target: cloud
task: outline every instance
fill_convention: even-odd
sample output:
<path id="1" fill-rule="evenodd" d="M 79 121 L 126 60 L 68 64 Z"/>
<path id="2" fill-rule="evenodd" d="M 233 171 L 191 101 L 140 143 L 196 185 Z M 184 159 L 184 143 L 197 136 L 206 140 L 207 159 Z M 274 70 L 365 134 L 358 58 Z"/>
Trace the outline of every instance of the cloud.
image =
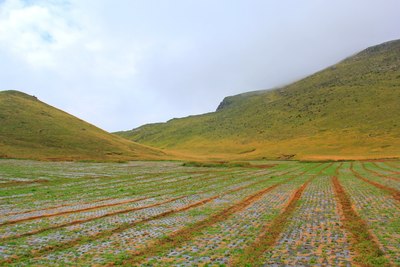
<path id="1" fill-rule="evenodd" d="M 56 58 L 57 54 L 78 42 L 80 37 L 80 32 L 76 25 L 72 24 L 68 17 L 68 5 L 64 3 L 53 4 L 50 2 L 45 5 L 40 2 L 34 5 L 29 2 L 17 0 L 12 0 L 3 2 L 0 14 L 0 41 L 2 49 L 7 49 L 16 56 L 24 60 L 33 67 L 37 68 L 44 67 L 54 67 L 57 63 Z"/>
<path id="2" fill-rule="evenodd" d="M 164 121 L 171 118 L 212 111 L 225 96 L 252 90 L 271 88 L 290 82 L 327 66 L 368 46 L 400 37 L 400 18 L 397 13 L 400 8 L 400 2 L 396 0 L 385 0 L 323 1 L 311 0 L 299 2 L 287 1 L 242 0 L 200 1 L 174 0 L 167 1 L 153 0 L 138 1 L 124 0 L 115 1 L 99 0 L 0 0 L 0 73 L 1 89 L 18 89 L 37 96 L 41 99 L 101 127 L 112 131 L 132 128 L 148 122 Z"/>

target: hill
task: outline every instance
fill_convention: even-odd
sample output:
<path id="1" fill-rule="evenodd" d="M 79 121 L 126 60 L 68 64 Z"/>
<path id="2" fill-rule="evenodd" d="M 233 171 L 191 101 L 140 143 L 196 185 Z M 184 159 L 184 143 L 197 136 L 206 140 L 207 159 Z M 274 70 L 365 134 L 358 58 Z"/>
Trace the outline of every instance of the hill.
<path id="1" fill-rule="evenodd" d="M 166 123 L 148 124 L 133 130 L 116 133 L 137 142 L 156 147 L 170 149 L 183 154 L 207 158 L 244 159 L 271 158 L 324 159 L 352 159 L 400 157 L 400 39 L 369 48 L 330 67 L 292 84 L 277 89 L 246 93 L 225 98 L 215 112 L 202 115 L 170 120 Z"/>
<path id="2" fill-rule="evenodd" d="M 141 145 L 106 132 L 96 127 L 73 116 L 44 103 L 32 96 L 16 91 L 0 91 L 0 157 L 7 158 L 23 158 L 69 160 L 117 160 L 140 159 L 157 159 L 163 157 L 163 152 Z"/>

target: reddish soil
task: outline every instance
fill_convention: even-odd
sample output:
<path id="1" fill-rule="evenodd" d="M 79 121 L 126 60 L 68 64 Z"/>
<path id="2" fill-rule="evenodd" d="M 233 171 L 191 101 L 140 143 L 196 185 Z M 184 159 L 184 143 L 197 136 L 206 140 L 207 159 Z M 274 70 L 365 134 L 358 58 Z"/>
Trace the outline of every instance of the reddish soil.
<path id="1" fill-rule="evenodd" d="M 148 257 L 149 256 L 154 255 L 172 246 L 176 246 L 190 239 L 195 235 L 200 232 L 205 228 L 224 220 L 229 216 L 244 209 L 252 204 L 258 200 L 267 193 L 274 189 L 282 183 L 280 183 L 272 186 L 259 191 L 252 195 L 247 197 L 243 200 L 228 208 L 218 213 L 213 215 L 208 218 L 193 225 L 175 232 L 166 238 L 158 240 L 145 248 L 145 249 L 136 253 L 132 255 L 133 258 L 124 262 L 123 265 L 134 265 L 138 263 L 144 256 Z M 115 266 L 112 263 L 107 266 Z"/>
<path id="2" fill-rule="evenodd" d="M 167 211 L 154 216 L 127 224 L 122 225 L 116 228 L 98 233 L 89 237 L 85 236 L 74 240 L 46 247 L 40 250 L 33 251 L 28 255 L 21 256 L 37 257 L 53 251 L 70 248 L 82 242 L 91 242 L 126 230 L 139 224 L 164 217 L 176 213 L 188 210 L 205 204 L 226 194 L 232 193 L 255 185 L 266 181 L 262 180 L 250 184 L 232 189 L 218 195 L 213 196 L 185 206 L 180 208 Z M 98 217 L 67 223 L 69 225 L 59 225 L 43 229 L 36 230 L 35 233 L 31 232 L 23 234 L 22 236 L 33 235 L 33 234 L 55 229 L 88 221 L 118 214 L 124 213 L 124 211 L 119 211 L 111 215 L 107 214 Z M 260 191 L 254 195 L 250 196 L 255 198 L 257 194 L 262 194 L 261 196 L 281 184 L 296 178 L 295 176 L 288 179 L 269 188 Z M 21 257 L 16 256 L 5 260 L 0 260 L 0 265 L 7 263 L 8 264 L 17 260 Z M 157 203 L 144 207 L 139 207 L 142 209 L 157 206 L 174 200 L 166 201 L 161 203 Z M 192 227 L 181 230 L 187 232 L 191 231 Z M 289 171 L 279 175 L 282 176 L 294 171 Z M 300 174 L 300 176 L 314 168 L 305 171 Z M 244 201 L 248 202 L 247 197 Z M 173 236 L 178 237 L 175 233 Z M 322 164 L 318 164 L 315 168 Z M 19 235 L 13 238 L 20 237 Z M 179 197 L 178 199 L 184 197 Z M 257 200 L 256 198 L 253 202 Z M 208 218 L 207 221 L 211 218 Z"/>
<path id="3" fill-rule="evenodd" d="M 21 234 L 0 239 L 1 240 L 5 240 L 18 238 L 22 237 L 29 236 L 44 232 L 49 230 L 53 230 L 61 228 L 78 224 L 84 223 L 98 219 L 112 216 L 130 212 L 135 211 L 137 211 L 162 205 L 170 202 L 184 198 L 185 196 L 181 196 L 179 197 L 173 198 L 160 202 L 144 206 L 131 208 L 117 211 L 105 214 L 84 219 L 78 220 L 73 221 L 48 227 L 47 228 L 43 228 Z"/>
<path id="4" fill-rule="evenodd" d="M 352 163 L 350 168 L 353 174 L 359 179 L 372 185 L 389 193 L 392 194 L 393 198 L 397 200 L 398 201 L 400 201 L 400 191 L 395 189 L 370 180 L 362 176 L 357 172 L 353 169 L 353 165 Z"/>
<path id="5" fill-rule="evenodd" d="M 338 207 L 342 216 L 343 224 L 347 231 L 351 233 L 352 237 L 351 240 L 352 248 L 356 253 L 356 257 L 353 258 L 355 264 L 359 266 L 373 266 L 369 263 L 367 263 L 367 259 L 371 262 L 379 262 L 384 255 L 377 242 L 375 238 L 371 235 L 369 231 L 366 223 L 357 213 L 354 209 L 351 202 L 349 197 L 340 183 L 338 178 L 335 176 L 331 178 L 334 187 L 335 195 L 338 201 Z M 388 264 L 383 266 L 390 266 Z"/>
<path id="6" fill-rule="evenodd" d="M 11 181 L 3 183 L 0 183 L 0 188 L 16 185 L 24 185 L 29 184 L 42 183 L 46 183 L 50 181 L 46 180 L 36 179 L 38 180 L 24 181 Z"/>
<path id="7" fill-rule="evenodd" d="M 280 235 L 284 229 L 289 219 L 295 210 L 297 206 L 298 202 L 307 186 L 316 176 L 321 174 L 324 170 L 332 165 L 332 163 L 321 170 L 318 174 L 314 175 L 309 179 L 298 189 L 296 191 L 290 199 L 287 205 L 283 210 L 281 214 L 279 215 L 268 224 L 264 226 L 259 235 L 253 244 L 246 248 L 243 254 L 238 258 L 232 259 L 229 265 L 232 266 L 252 266 L 253 263 L 255 266 L 262 265 L 262 262 L 258 262 L 262 257 L 262 255 L 276 243 Z"/>
<path id="8" fill-rule="evenodd" d="M 393 177 L 391 176 L 382 174 L 373 170 L 369 169 L 362 163 L 362 165 L 363 169 L 379 177 L 385 178 L 395 181 L 400 181 L 400 178 Z"/>
<path id="9" fill-rule="evenodd" d="M 386 169 L 382 167 L 375 162 L 373 162 L 374 166 L 375 166 L 380 169 L 385 171 L 390 172 L 394 174 L 400 174 L 400 171 L 397 171 Z"/>
<path id="10" fill-rule="evenodd" d="M 149 199 L 147 197 L 143 198 L 142 198 L 126 200 L 115 203 L 106 204 L 80 209 L 64 211 L 56 213 L 45 214 L 41 215 L 33 216 L 30 217 L 13 220 L 8 221 L 1 223 L 0 222 L 0 226 L 9 225 L 32 220 L 44 218 L 57 216 L 87 211 L 102 208 L 115 206 L 125 204 L 137 202 L 142 200 Z"/>
<path id="11" fill-rule="evenodd" d="M 136 252 L 132 254 L 132 258 L 124 261 L 122 265 L 134 266 L 136 265 L 145 258 L 159 253 L 171 247 L 175 247 L 182 243 L 191 239 L 204 229 L 217 223 L 226 220 L 229 216 L 242 210 L 248 207 L 258 200 L 262 198 L 263 196 L 277 187 L 296 178 L 298 176 L 294 176 L 274 185 L 259 191 L 249 196 L 237 203 L 213 215 L 208 218 L 198 222 L 193 225 L 186 227 L 171 234 L 167 237 L 156 241 L 148 245 L 145 249 Z M 298 175 L 300 176 L 309 171 L 307 170 Z M 106 266 L 115 266 L 111 263 Z M 328 165 L 325 169 L 331 165 Z"/>

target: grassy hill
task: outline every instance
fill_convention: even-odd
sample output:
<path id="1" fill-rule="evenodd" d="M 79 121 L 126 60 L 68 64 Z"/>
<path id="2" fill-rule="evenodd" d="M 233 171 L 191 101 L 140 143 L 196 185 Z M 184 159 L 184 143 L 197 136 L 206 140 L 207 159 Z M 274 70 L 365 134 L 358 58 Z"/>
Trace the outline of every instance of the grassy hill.
<path id="1" fill-rule="evenodd" d="M 67 160 L 71 159 L 76 160 L 116 160 L 139 159 L 157 159 L 163 157 L 163 152 L 130 141 L 106 132 L 96 127 L 73 116 L 44 103 L 32 96 L 16 91 L 0 91 L 0 157 Z"/>
<path id="2" fill-rule="evenodd" d="M 216 112 L 195 116 L 171 120 L 166 123 L 149 124 L 130 131 L 118 132 L 119 135 L 144 144 L 172 150 L 182 154 L 207 158 L 244 159 L 271 158 L 324 159 L 354 159 L 396 157 L 400 157 L 400 39 L 369 48 L 330 67 L 292 84 L 278 89 L 252 92 L 225 98 L 219 106 Z"/>

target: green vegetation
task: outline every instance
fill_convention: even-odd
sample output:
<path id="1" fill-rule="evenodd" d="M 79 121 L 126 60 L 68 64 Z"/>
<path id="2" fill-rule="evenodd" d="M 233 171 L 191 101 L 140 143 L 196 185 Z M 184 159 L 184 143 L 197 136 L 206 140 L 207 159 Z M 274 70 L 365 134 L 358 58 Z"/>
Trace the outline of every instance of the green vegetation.
<path id="1" fill-rule="evenodd" d="M 195 156 L 207 159 L 258 159 L 265 158 L 296 159 L 352 159 L 400 157 L 400 151 L 400 41 L 397 40 L 369 48 L 335 65 L 292 84 L 274 90 L 251 92 L 225 98 L 215 112 L 202 115 L 170 120 L 166 123 L 148 124 L 134 130 L 116 133 L 121 136 L 147 145 L 172 150 L 185 156 Z"/>
<path id="2" fill-rule="evenodd" d="M 357 264 L 367 266 L 390 266 L 389 262 L 387 258 L 385 258 L 384 254 L 377 243 L 372 237 L 368 231 L 367 224 L 360 217 L 354 209 L 351 202 L 350 198 L 344 190 L 337 177 L 332 178 L 334 186 L 337 199 L 339 199 L 345 220 L 344 221 L 344 225 L 351 234 L 353 239 L 353 249 L 358 253 L 354 259 Z"/>
<path id="3" fill-rule="evenodd" d="M 400 202 L 389 192 L 354 176 L 353 170 L 358 170 L 365 179 L 378 182 L 399 191 L 399 161 L 382 162 L 374 173 L 366 171 L 363 166 L 371 167 L 376 165 L 370 162 L 332 162 L 324 163 L 274 162 L 270 168 L 226 168 L 182 166 L 181 162 L 140 161 L 123 163 L 44 162 L 25 160 L 1 159 L 0 164 L 0 266 L 175 266 L 185 263 L 192 266 L 272 266 L 277 265 L 300 266 L 308 265 L 339 266 L 396 266 L 400 264 L 400 240 L 398 236 Z M 390 179 L 385 177 L 386 172 L 391 173 Z"/>
<path id="4" fill-rule="evenodd" d="M 181 165 L 187 167 L 204 167 L 211 168 L 209 167 L 226 168 L 238 167 L 249 168 L 269 168 L 275 166 L 272 164 L 253 164 L 249 162 L 227 162 L 223 161 L 215 162 L 198 162 L 192 161 L 190 162 L 185 162 Z"/>
<path id="5" fill-rule="evenodd" d="M 138 144 L 108 133 L 94 126 L 53 107 L 46 104 L 33 97 L 17 91 L 1 91 L 0 96 L 0 158 L 24 158 L 58 160 L 123 160 L 146 159 L 159 159 L 163 157 L 163 152 Z"/>

